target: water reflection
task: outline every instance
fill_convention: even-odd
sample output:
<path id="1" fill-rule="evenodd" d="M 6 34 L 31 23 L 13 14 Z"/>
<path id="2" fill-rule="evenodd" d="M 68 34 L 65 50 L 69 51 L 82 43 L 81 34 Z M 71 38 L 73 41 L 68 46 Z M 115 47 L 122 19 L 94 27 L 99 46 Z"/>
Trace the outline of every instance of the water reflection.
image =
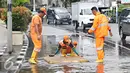
<path id="1" fill-rule="evenodd" d="M 130 52 L 130 48 L 129 50 L 130 46 L 130 42 L 125 40 L 121 40 L 120 42 L 119 40 L 119 45 L 122 45 L 120 46 L 119 47 L 119 55 L 122 56 L 129 56 Z"/>
<path id="2" fill-rule="evenodd" d="M 34 73 L 38 73 L 38 66 L 34 64 L 31 64 L 31 72 Z"/>
<path id="3" fill-rule="evenodd" d="M 98 63 L 97 68 L 97 69 L 96 73 L 104 73 L 104 64 L 102 63 Z"/>
<path id="4" fill-rule="evenodd" d="M 130 48 L 130 41 L 122 40 L 118 42 L 120 43 L 119 44 L 128 48 Z"/>
<path id="5" fill-rule="evenodd" d="M 66 65 L 63 65 L 63 67 L 64 73 L 72 73 L 70 71 L 75 67 L 70 67 Z"/>

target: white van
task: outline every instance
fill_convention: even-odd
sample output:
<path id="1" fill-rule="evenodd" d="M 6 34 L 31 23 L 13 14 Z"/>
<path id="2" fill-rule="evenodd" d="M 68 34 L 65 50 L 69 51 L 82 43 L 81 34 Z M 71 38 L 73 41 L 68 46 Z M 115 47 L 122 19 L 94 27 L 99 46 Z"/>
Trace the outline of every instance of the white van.
<path id="1" fill-rule="evenodd" d="M 94 3 L 82 2 L 75 2 L 77 3 L 72 3 L 72 20 L 73 24 L 79 24 L 79 25 L 81 28 L 82 26 L 84 31 L 86 27 L 91 27 L 94 19 L 94 15 L 92 13 L 91 8 L 98 5 L 96 4 L 98 3 Z"/>

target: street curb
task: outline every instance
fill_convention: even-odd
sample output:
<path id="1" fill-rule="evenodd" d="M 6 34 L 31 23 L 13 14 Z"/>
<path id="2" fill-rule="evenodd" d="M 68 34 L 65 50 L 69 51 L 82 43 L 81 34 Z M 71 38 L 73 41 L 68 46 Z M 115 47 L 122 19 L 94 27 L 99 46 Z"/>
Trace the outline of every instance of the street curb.
<path id="1" fill-rule="evenodd" d="M 17 57 L 16 61 L 11 69 L 11 71 L 12 73 L 16 73 L 19 72 L 20 69 L 24 60 L 25 60 L 25 58 L 29 44 L 29 42 L 27 34 L 24 33 L 25 38 L 24 36 L 24 42 L 20 52 L 19 51 L 19 55 Z"/>

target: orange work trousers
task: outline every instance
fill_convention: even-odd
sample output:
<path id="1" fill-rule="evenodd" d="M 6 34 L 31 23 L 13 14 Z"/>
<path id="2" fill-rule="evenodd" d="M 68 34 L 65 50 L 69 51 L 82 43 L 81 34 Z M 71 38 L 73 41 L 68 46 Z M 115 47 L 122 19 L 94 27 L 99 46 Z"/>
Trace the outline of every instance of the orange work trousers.
<path id="1" fill-rule="evenodd" d="M 34 51 L 38 51 L 41 50 L 42 44 L 42 40 L 38 40 L 37 34 L 33 33 L 32 35 L 31 33 L 31 38 L 33 42 L 34 45 L 34 49 L 38 49 Z"/>
<path id="2" fill-rule="evenodd" d="M 104 58 L 104 48 L 103 50 L 104 46 L 104 42 L 105 38 L 103 37 L 97 37 L 96 40 L 96 45 L 97 55 L 99 60 L 103 60 Z"/>

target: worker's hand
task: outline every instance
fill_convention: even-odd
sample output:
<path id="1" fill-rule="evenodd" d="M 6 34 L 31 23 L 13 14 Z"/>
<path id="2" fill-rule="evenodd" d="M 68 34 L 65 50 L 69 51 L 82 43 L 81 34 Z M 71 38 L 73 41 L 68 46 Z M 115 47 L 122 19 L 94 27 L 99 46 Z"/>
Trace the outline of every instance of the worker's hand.
<path id="1" fill-rule="evenodd" d="M 87 34 L 91 34 L 88 29 Z"/>
<path id="2" fill-rule="evenodd" d="M 110 30 L 110 35 L 112 38 L 113 35 L 111 31 Z"/>
<path id="3" fill-rule="evenodd" d="M 41 40 L 41 35 L 38 35 L 37 39 L 40 40 Z"/>

